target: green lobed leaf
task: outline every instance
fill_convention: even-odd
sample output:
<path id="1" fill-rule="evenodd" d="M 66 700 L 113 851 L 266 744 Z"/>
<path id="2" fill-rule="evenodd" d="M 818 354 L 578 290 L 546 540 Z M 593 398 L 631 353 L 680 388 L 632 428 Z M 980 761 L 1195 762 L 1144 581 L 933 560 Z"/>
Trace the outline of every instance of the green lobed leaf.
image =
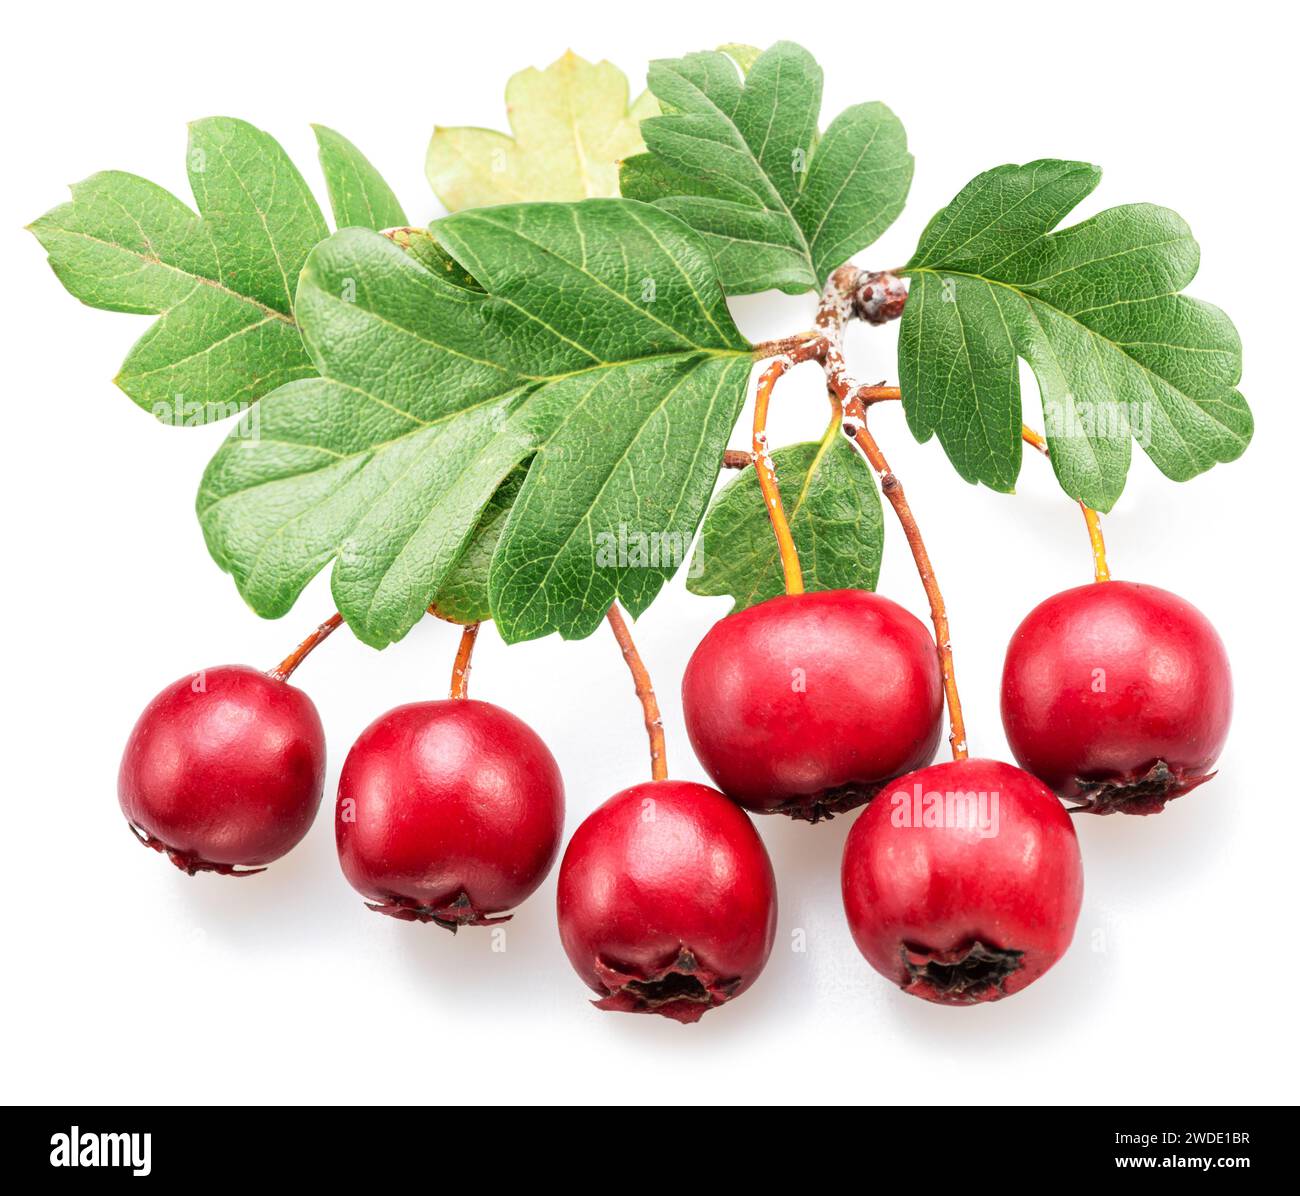
<path id="1" fill-rule="evenodd" d="M 1045 160 L 995 168 L 975 178 L 929 224 L 905 273 L 912 281 L 898 341 L 900 382 L 911 431 L 922 442 L 936 434 L 961 477 L 1011 491 L 1021 464 L 1019 358 L 1027 359 L 1039 383 L 1053 468 L 1065 492 L 1099 510 L 1110 510 L 1124 488 L 1134 438 L 1166 476 L 1182 481 L 1241 454 L 1250 440 L 1254 420 L 1237 388 L 1242 353 L 1236 330 L 1223 311 L 1180 293 L 1196 274 L 1200 252 L 1185 223 L 1169 209 L 1143 204 L 1112 208 L 1067 229 L 1051 231 L 1101 181 L 1098 167 L 1076 162 Z"/>
<path id="2" fill-rule="evenodd" d="M 435 128 L 427 153 L 425 170 L 435 194 L 449 211 L 521 201 L 577 201 L 585 198 L 618 196 L 618 161 L 643 149 L 638 126 L 641 119 L 659 110 L 648 92 L 629 105 L 629 89 L 625 75 L 609 62 L 588 63 L 570 50 L 544 70 L 530 68 L 512 76 L 506 85 L 506 104 L 513 136 L 481 128 Z"/>
<path id="3" fill-rule="evenodd" d="M 439 242 L 434 234 L 427 229 L 402 227 L 385 230 L 385 235 L 402 248 L 431 272 L 459 286 L 482 292 L 483 288 Z"/>
<path id="4" fill-rule="evenodd" d="M 474 286 L 369 231 L 345 229 L 312 251 L 296 298 L 303 335 L 322 377 L 288 384 L 262 400 L 256 436 L 231 434 L 206 471 L 197 506 L 211 552 L 259 614 L 284 614 L 308 580 L 333 559 L 332 589 L 341 612 L 361 639 L 378 647 L 404 636 L 451 576 L 486 505 L 516 468 L 528 470 L 493 552 L 489 578 L 490 611 L 505 639 L 589 635 L 615 598 L 637 615 L 675 570 L 699 522 L 718 472 L 721 453 L 744 398 L 753 358 L 727 310 L 706 249 L 688 228 L 656 209 L 625 200 L 594 200 L 576 204 L 528 204 L 477 210 L 444 218 L 432 231 Z M 660 545 L 654 560 L 620 552 L 620 537 Z"/>
<path id="5" fill-rule="evenodd" d="M 820 442 L 802 443 L 775 450 L 771 455 L 777 471 L 784 506 L 800 560 L 805 588 L 810 591 L 858 588 L 874 590 L 879 576 L 883 542 L 883 516 L 875 478 L 835 421 Z M 703 523 L 686 588 L 698 595 L 733 595 L 736 612 L 784 592 L 784 578 L 776 543 L 755 470 L 749 466 L 716 495 Z"/>
<path id="6" fill-rule="evenodd" d="M 445 576 L 430 604 L 440 617 L 463 624 L 481 622 L 491 619 L 488 584 L 490 565 L 512 505 L 524 481 L 526 469 L 518 468 L 509 475 L 485 506 L 461 555 Z"/>
<path id="7" fill-rule="evenodd" d="M 716 260 L 725 291 L 740 294 L 774 288 L 793 294 L 820 287 L 835 268 L 876 239 L 901 211 L 911 180 L 913 162 L 901 123 L 883 103 L 858 104 L 846 110 L 818 135 L 823 73 L 806 49 L 781 41 L 753 60 L 742 83 L 732 48 L 651 63 L 648 84 L 665 111 L 641 123 L 648 152 L 625 160 L 619 177 L 623 195 L 662 206 L 704 235 Z"/>
<path id="8" fill-rule="evenodd" d="M 322 125 L 312 125 L 318 144 L 319 156 L 337 228 L 361 227 L 379 230 L 407 225 L 407 219 L 397 198 L 379 173 L 354 144 L 337 132 Z"/>
<path id="9" fill-rule="evenodd" d="M 329 233 L 317 204 L 299 173 L 274 138 L 243 121 L 218 116 L 192 123 L 186 164 L 199 215 L 162 188 L 132 173 L 101 172 L 72 187 L 72 199 L 33 222 L 31 229 L 46 250 L 53 270 L 69 292 L 86 304 L 102 309 L 160 316 L 129 352 L 115 382 L 138 404 L 164 422 L 186 427 L 244 412 L 270 389 L 315 373 L 294 319 L 293 300 L 298 276 L 311 248 Z"/>

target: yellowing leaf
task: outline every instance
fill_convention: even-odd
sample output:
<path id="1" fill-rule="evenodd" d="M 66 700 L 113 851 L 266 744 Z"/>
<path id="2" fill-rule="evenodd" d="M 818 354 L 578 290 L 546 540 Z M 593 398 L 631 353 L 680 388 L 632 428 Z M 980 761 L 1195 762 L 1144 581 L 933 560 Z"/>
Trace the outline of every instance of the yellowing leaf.
<path id="1" fill-rule="evenodd" d="M 506 85 L 506 106 L 513 136 L 473 127 L 435 128 L 426 157 L 426 174 L 437 197 L 451 211 L 512 202 L 563 201 L 619 196 L 618 165 L 621 159 L 644 150 L 638 126 L 642 118 L 658 113 L 657 101 L 647 92 L 630 105 L 627 78 L 609 62 L 590 64 L 570 50 L 544 70 L 530 68 L 513 75 Z"/>
<path id="2" fill-rule="evenodd" d="M 717 46 L 718 51 L 725 54 L 737 63 L 743 73 L 747 75 L 752 66 L 762 54 L 761 49 L 747 44 L 739 43 L 727 43 Z"/>

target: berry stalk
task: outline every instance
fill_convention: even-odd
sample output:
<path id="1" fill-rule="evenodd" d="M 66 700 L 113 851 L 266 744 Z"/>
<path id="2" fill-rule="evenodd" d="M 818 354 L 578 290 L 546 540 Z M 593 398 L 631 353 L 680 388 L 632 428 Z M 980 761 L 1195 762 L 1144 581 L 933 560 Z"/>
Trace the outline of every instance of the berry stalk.
<path id="1" fill-rule="evenodd" d="M 792 595 L 802 594 L 805 590 L 797 551 L 784 511 L 773 463 L 768 448 L 766 425 L 771 392 L 776 382 L 794 364 L 790 356 L 782 355 L 769 363 L 760 376 L 756 393 L 752 444 L 753 462 L 764 501 L 777 543 L 784 577 L 785 593 Z"/>
<path id="2" fill-rule="evenodd" d="M 944 599 L 918 525 L 908 502 L 902 485 L 867 427 L 864 400 L 858 390 L 843 399 L 844 426 L 878 476 L 882 492 L 893 508 L 903 529 L 929 603 L 938 651 L 950 725 L 949 740 L 954 760 L 967 759 L 968 753 L 963 714 L 955 674 L 949 624 Z"/>
<path id="3" fill-rule="evenodd" d="M 633 677 L 636 694 L 642 705 L 646 730 L 649 739 L 652 779 L 656 781 L 666 780 L 668 775 L 666 757 L 665 739 L 661 715 L 651 680 L 617 604 L 612 604 L 607 613 L 607 619 Z"/>
<path id="4" fill-rule="evenodd" d="M 278 666 L 268 671 L 268 675 L 276 680 L 287 681 L 307 656 L 342 624 L 343 619 L 340 613 L 335 612 L 298 645 Z"/>
<path id="5" fill-rule="evenodd" d="M 479 623 L 472 623 L 463 626 L 461 636 L 453 666 L 449 696 L 452 700 L 463 700 L 467 698 L 473 651 L 480 625 Z"/>
<path id="6" fill-rule="evenodd" d="M 1109 581 L 1110 577 L 1100 519 L 1097 512 L 1080 501 L 1079 505 L 1085 521 L 1092 551 L 1094 566 L 1094 580 L 1099 583 Z M 1026 425 L 1022 425 L 1022 439 L 1045 456 L 1050 456 L 1050 452 L 1046 439 L 1039 433 Z"/>
<path id="7" fill-rule="evenodd" d="M 1098 583 L 1106 582 L 1111 579 L 1105 553 L 1105 546 L 1098 513 L 1081 502 L 1080 505 L 1088 531 L 1094 562 L 1094 580 Z"/>

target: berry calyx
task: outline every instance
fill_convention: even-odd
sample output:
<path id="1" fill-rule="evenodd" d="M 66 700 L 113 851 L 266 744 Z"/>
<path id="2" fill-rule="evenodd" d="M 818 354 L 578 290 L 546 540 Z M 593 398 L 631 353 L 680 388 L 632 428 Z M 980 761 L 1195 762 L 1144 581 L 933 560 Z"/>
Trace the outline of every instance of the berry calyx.
<path id="1" fill-rule="evenodd" d="M 1029 613 L 1011 639 L 1002 675 L 1002 717 L 1010 748 L 1018 762 L 1063 797 L 1094 813 L 1151 814 L 1208 780 L 1229 732 L 1232 704 L 1231 673 L 1226 651 L 1212 625 L 1195 607 L 1168 591 L 1149 585 L 1114 581 L 1074 588 L 1052 596 Z"/>
<path id="2" fill-rule="evenodd" d="M 348 881 L 367 899 L 370 909 L 404 920 L 430 922 L 451 930 L 501 921 L 542 883 L 558 853 L 564 818 L 564 790 L 558 766 L 540 737 L 520 719 L 492 703 L 464 698 L 415 703 L 391 710 L 366 727 L 348 754 L 340 777 L 336 813 L 336 839 L 340 862 Z"/>
<path id="3" fill-rule="evenodd" d="M 129 737 L 119 771 L 118 790 L 120 806 L 138 838 L 190 875 L 203 871 L 239 876 L 258 871 L 293 848 L 310 829 L 321 799 L 325 768 L 325 740 L 320 718 L 310 698 L 295 686 L 251 667 L 234 665 L 214 668 L 182 678 L 163 690 L 145 708 Z"/>
<path id="4" fill-rule="evenodd" d="M 1047 971 L 1064 953 L 1072 938 L 1082 901 L 1082 864 L 1075 831 L 1066 811 L 1042 782 L 1011 765 L 984 758 L 938 764 L 902 777 L 879 794 L 856 821 L 846 842 L 842 866 L 842 894 L 853 939 L 871 966 L 907 992 L 936 1003 L 960 1005 L 992 1001 L 1018 992 Z"/>
<path id="5" fill-rule="evenodd" d="M 684 712 L 690 740 L 704 768 L 722 791 L 745 808 L 760 813 L 777 812 L 814 822 L 863 804 L 886 782 L 932 760 L 941 732 L 943 687 L 934 641 L 922 623 L 899 605 L 866 590 L 842 590 L 779 596 L 726 617 L 709 631 L 691 657 L 683 681 Z"/>
<path id="6" fill-rule="evenodd" d="M 558 876 L 557 911 L 562 944 L 577 973 L 601 998 L 593 1003 L 602 1010 L 658 1014 L 686 1024 L 698 1021 L 704 1013 L 737 997 L 754 982 L 770 955 L 776 924 L 776 887 L 767 852 L 750 819 L 722 794 L 704 785 L 663 779 L 636 785 L 611 797 L 581 824 L 567 847 Z"/>

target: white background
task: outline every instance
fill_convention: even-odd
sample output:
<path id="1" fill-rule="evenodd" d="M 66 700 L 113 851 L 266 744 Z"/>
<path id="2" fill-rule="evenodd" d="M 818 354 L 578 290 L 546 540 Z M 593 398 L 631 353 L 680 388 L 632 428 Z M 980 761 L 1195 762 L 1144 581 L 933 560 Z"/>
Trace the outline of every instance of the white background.
<path id="1" fill-rule="evenodd" d="M 1298 797 L 1288 756 L 1295 744 L 1294 457 L 1294 65 L 1277 6 L 1142 5 L 1113 5 L 438 4 L 434 6 L 117 4 L 9 7 L 3 84 L 7 183 L 0 194 L 5 354 L 3 618 L 5 777 L 2 1097 L 10 1101 L 340 1101 L 388 1104 L 506 1101 L 1018 1101 L 1062 1103 L 1276 1101 L 1294 1097 Z M 83 309 L 60 288 L 23 224 L 66 198 L 64 185 L 104 167 L 135 171 L 185 196 L 185 121 L 210 114 L 242 115 L 280 138 L 323 199 L 309 121 L 325 122 L 356 141 L 390 180 L 417 222 L 439 212 L 421 168 L 433 124 L 502 126 L 506 76 L 573 50 L 619 64 L 639 88 L 648 60 L 735 40 L 765 45 L 783 36 L 803 41 L 826 68 L 824 122 L 850 102 L 884 98 L 904 120 L 918 164 L 907 212 L 860 261 L 881 268 L 904 262 L 927 218 L 981 168 L 1048 155 L 1098 161 L 1106 179 L 1075 216 L 1140 199 L 1169 204 L 1189 220 L 1204 252 L 1192 293 L 1226 306 L 1240 328 L 1258 433 L 1245 459 L 1181 486 L 1163 480 L 1138 452 L 1125 496 L 1104 526 L 1117 575 L 1163 585 L 1196 603 L 1220 629 L 1233 658 L 1239 702 L 1220 777 L 1158 818 L 1078 818 L 1088 885 L 1074 948 L 1052 973 L 1013 1000 L 966 1010 L 935 1007 L 895 992 L 854 952 L 840 906 L 837 863 L 851 817 L 816 827 L 763 820 L 781 891 L 778 943 L 760 983 L 697 1026 L 592 1011 L 557 942 L 552 878 L 510 923 L 505 953 L 491 953 L 488 935 L 404 924 L 368 913 L 337 869 L 329 811 L 339 766 L 355 734 L 390 705 L 444 693 L 457 632 L 431 620 L 382 655 L 340 633 L 297 674 L 326 722 L 331 758 L 323 812 L 304 844 L 265 874 L 245 881 L 185 876 L 132 842 L 114 798 L 119 751 L 141 706 L 169 680 L 217 662 L 273 664 L 333 607 L 322 576 L 280 623 L 259 621 L 206 555 L 192 507 L 198 477 L 226 430 L 163 428 L 116 390 L 110 379 L 147 319 Z M 1083 523 L 1039 459 L 1027 458 L 1015 498 L 964 485 L 934 443 L 917 447 L 895 408 L 877 415 L 877 433 L 906 483 L 948 598 L 971 740 L 977 754 L 1005 755 L 996 702 L 1002 654 L 1013 627 L 1039 599 L 1090 577 Z M 583 643 L 548 640 L 507 649 L 487 630 L 475 660 L 473 691 L 525 717 L 551 745 L 568 780 L 569 830 L 602 799 L 647 775 L 640 709 L 605 629 Z M 634 629 L 664 702 L 673 774 L 703 780 L 681 726 L 678 684 L 688 654 L 728 601 L 690 597 L 676 582 Z M 818 434 L 825 406 L 811 369 L 778 392 L 774 443 Z M 805 327 L 813 299 L 749 298 L 736 309 L 754 338 Z M 924 595 L 889 514 L 882 590 L 924 617 Z M 854 330 L 850 355 L 860 377 L 893 379 L 896 328 Z"/>

